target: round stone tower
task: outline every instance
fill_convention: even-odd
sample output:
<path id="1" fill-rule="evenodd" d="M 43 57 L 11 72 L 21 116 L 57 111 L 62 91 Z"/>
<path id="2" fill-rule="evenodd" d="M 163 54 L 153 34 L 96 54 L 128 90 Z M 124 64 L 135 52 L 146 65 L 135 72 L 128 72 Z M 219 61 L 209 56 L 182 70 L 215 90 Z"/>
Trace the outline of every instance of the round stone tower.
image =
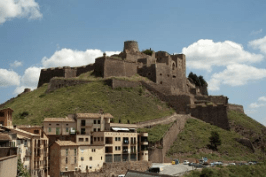
<path id="1" fill-rule="evenodd" d="M 124 52 L 128 53 L 128 52 L 132 53 L 130 52 L 139 52 L 138 43 L 137 41 L 125 41 L 124 44 Z"/>

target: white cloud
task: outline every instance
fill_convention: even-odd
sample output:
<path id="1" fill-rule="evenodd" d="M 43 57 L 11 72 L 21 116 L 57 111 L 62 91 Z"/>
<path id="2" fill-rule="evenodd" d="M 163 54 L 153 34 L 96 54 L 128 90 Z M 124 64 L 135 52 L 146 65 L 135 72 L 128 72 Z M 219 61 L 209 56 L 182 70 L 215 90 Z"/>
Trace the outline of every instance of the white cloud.
<path id="1" fill-rule="evenodd" d="M 242 64 L 231 64 L 233 65 L 228 65 L 224 71 L 217 73 L 213 74 L 211 77 L 210 81 L 208 83 L 209 87 L 209 90 L 216 91 L 214 90 L 219 90 L 220 85 L 223 84 L 233 86 L 240 86 L 245 84 L 249 81 L 259 80 L 265 78 L 266 78 L 266 69 L 260 69 L 255 67 Z"/>
<path id="2" fill-rule="evenodd" d="M 265 37 L 255 40 L 249 42 L 249 45 L 255 49 L 259 49 L 261 53 L 262 53 L 266 54 L 266 35 Z"/>
<path id="3" fill-rule="evenodd" d="M 206 39 L 202 39 L 182 49 L 182 53 L 186 54 L 187 60 L 187 65 L 189 68 L 206 70 L 210 72 L 211 71 L 213 66 L 226 66 L 231 65 L 237 63 L 252 63 L 259 62 L 263 60 L 263 55 L 259 54 L 255 54 L 248 52 L 243 49 L 243 46 L 237 43 L 231 41 L 217 42 L 213 42 L 213 40 Z"/>
<path id="4" fill-rule="evenodd" d="M 12 64 L 11 62 L 10 65 L 12 68 L 16 68 L 20 66 L 22 66 L 22 62 L 16 60 L 16 62 L 15 60 Z"/>
<path id="5" fill-rule="evenodd" d="M 89 64 L 95 62 L 95 58 L 102 56 L 103 56 L 103 52 L 101 50 L 95 49 L 89 49 L 85 51 L 73 50 L 64 48 L 60 50 L 55 52 L 50 58 L 44 57 L 42 60 L 42 65 L 46 68 L 52 67 L 67 66 L 80 66 Z M 118 51 L 108 51 L 107 50 L 106 55 L 111 55 L 121 53 Z"/>
<path id="6" fill-rule="evenodd" d="M 3 23 L 7 20 L 14 18 L 19 18 L 26 17 L 30 19 L 35 19 L 42 18 L 42 14 L 40 12 L 40 8 L 38 3 L 33 0 L 1 0 L 0 3 L 0 24 Z"/>
<path id="7" fill-rule="evenodd" d="M 266 96 L 261 96 L 263 97 L 260 97 L 259 96 L 258 101 L 262 101 L 266 102 Z"/>
<path id="8" fill-rule="evenodd" d="M 251 108 L 257 108 L 261 107 L 266 106 L 266 104 L 260 104 L 256 103 L 252 103 L 248 106 Z"/>
<path id="9" fill-rule="evenodd" d="M 20 82 L 21 84 L 16 88 L 14 92 L 15 94 L 19 94 L 23 92 L 25 88 L 35 89 L 37 86 L 40 74 L 40 72 L 42 68 L 34 67 L 30 67 L 26 69 L 23 76 L 21 78 L 21 82 Z"/>
<path id="10" fill-rule="evenodd" d="M 256 35 L 262 33 L 263 30 L 262 29 L 255 31 L 254 29 L 251 33 L 251 35 Z"/>
<path id="11" fill-rule="evenodd" d="M 15 72 L 11 70 L 1 69 L 0 70 L 0 87 L 11 86 L 15 85 L 19 85 L 20 83 L 20 76 Z"/>

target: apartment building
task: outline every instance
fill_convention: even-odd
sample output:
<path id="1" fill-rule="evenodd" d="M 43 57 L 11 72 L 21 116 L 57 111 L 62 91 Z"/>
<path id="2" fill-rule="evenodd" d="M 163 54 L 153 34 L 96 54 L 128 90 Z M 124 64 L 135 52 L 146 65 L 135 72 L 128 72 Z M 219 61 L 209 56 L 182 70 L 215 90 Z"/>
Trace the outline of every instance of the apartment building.
<path id="1" fill-rule="evenodd" d="M 2 147 L 3 146 L 7 146 L 9 143 L 9 147 L 17 147 L 17 155 L 21 160 L 23 164 L 24 168 L 28 169 L 32 177 L 48 177 L 48 139 L 46 135 L 42 132 L 42 128 L 39 126 L 35 127 L 27 126 L 21 126 L 21 129 L 17 127 L 12 125 L 12 110 L 9 114 L 3 114 L 6 116 L 3 122 L 8 122 L 8 119 L 11 120 L 11 124 L 8 126 L 0 126 L 1 135 L 5 134 L 5 137 L 9 136 L 9 141 L 4 143 L 0 143 Z M 4 111 L 9 110 L 9 108 L 4 110 Z"/>
<path id="2" fill-rule="evenodd" d="M 79 146 L 75 142 L 69 141 L 62 141 L 58 140 L 50 147 L 51 151 L 50 151 L 52 159 L 50 162 L 50 171 L 49 175 L 52 177 L 57 177 L 61 176 L 60 172 L 75 171 L 77 170 L 78 166 L 78 157 L 79 152 L 78 150 Z"/>
<path id="3" fill-rule="evenodd" d="M 126 124 L 110 123 L 113 117 L 111 114 L 95 113 L 79 113 L 67 116 L 66 118 L 44 118 L 44 132 L 47 132 L 47 136 L 49 137 L 49 141 L 55 136 L 57 136 L 57 140 L 53 139 L 54 143 L 50 148 L 50 174 L 53 174 L 56 166 L 61 170 L 55 173 L 61 174 L 76 170 L 83 172 L 92 172 L 100 170 L 104 163 L 145 160 L 148 161 L 148 150 L 147 152 L 148 143 L 147 138 L 149 133 L 136 133 L 137 126 L 133 124 Z M 77 160 L 75 163 L 75 167 L 66 163 L 66 156 L 62 156 L 71 151 L 79 152 L 74 156 Z M 75 137 L 70 139 L 69 136 Z M 69 130 L 71 131 L 65 131 L 64 129 Z"/>
<path id="4" fill-rule="evenodd" d="M 8 108 L 0 110 L 0 125 L 5 126 L 7 127 L 12 126 L 12 114 L 13 110 L 11 108 Z"/>

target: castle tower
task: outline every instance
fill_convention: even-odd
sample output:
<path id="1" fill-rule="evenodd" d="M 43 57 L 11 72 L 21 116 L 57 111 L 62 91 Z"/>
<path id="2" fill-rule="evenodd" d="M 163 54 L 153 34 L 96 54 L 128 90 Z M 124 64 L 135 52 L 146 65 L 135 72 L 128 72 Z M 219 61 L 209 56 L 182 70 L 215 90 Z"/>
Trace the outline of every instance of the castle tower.
<path id="1" fill-rule="evenodd" d="M 125 41 L 124 44 L 124 48 L 123 52 L 128 53 L 133 53 L 131 52 L 135 53 L 133 52 L 139 52 L 138 43 L 137 41 Z"/>

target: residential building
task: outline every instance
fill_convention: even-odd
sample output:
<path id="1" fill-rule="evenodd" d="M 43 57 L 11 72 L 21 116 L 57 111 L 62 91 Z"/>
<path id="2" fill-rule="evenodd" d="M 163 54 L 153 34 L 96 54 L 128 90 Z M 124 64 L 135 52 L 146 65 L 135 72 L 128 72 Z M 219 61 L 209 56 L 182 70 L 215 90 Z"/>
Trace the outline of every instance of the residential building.
<path id="1" fill-rule="evenodd" d="M 49 141 L 54 143 L 50 147 L 50 168 L 49 172 L 51 176 L 59 174 L 65 174 L 71 172 L 69 171 L 92 172 L 99 171 L 102 167 L 104 163 L 145 160 L 148 161 L 148 150 L 147 152 L 148 143 L 147 138 L 149 133 L 137 133 L 136 130 L 137 126 L 133 124 L 126 124 L 110 123 L 113 117 L 111 114 L 95 113 L 75 113 L 77 114 L 67 116 L 66 118 L 44 118 L 44 129 L 49 139 Z M 73 158 L 65 156 L 71 152 L 76 152 L 76 154 Z M 69 164 L 69 158 L 73 159 L 74 157 L 78 160 Z M 68 127 L 69 132 L 63 130 Z M 56 172 L 56 168 L 61 170 L 57 171 Z"/>
<path id="2" fill-rule="evenodd" d="M 13 110 L 11 108 L 8 108 L 0 110 L 0 125 L 5 126 L 7 127 L 12 126 L 12 114 Z"/>
<path id="3" fill-rule="evenodd" d="M 54 143 L 53 144 L 50 148 L 51 157 L 52 157 L 50 161 L 50 171 L 49 175 L 52 177 L 58 177 L 60 176 L 60 172 L 73 171 L 77 170 L 78 168 L 78 160 L 79 154 L 78 156 L 79 150 L 78 151 L 79 146 L 75 142 L 69 141 L 61 141 L 59 140 Z"/>

